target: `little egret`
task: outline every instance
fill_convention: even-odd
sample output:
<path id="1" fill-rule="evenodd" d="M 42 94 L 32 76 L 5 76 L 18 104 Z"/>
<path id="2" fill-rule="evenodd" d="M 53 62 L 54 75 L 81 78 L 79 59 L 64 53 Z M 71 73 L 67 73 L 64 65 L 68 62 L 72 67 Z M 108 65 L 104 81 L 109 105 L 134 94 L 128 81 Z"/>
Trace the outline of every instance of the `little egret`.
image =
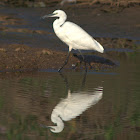
<path id="1" fill-rule="evenodd" d="M 50 128 L 50 129 L 53 133 L 57 133 L 61 132 L 64 128 L 64 122 L 62 121 L 68 121 L 74 118 L 75 118 L 81 114 L 86 110 L 93 105 L 94 105 L 99 102 L 99 101 L 102 97 L 103 93 L 103 87 L 97 87 L 92 93 L 90 92 L 82 92 L 84 91 L 76 92 L 71 94 L 70 90 L 69 89 L 67 98 L 61 100 L 55 107 L 52 112 L 51 117 L 51 121 L 57 125 L 53 126 L 50 126 L 40 125 L 45 128 Z"/>
<path id="2" fill-rule="evenodd" d="M 69 49 L 67 57 L 64 64 L 62 66 L 58 71 L 61 71 L 63 68 L 68 62 L 69 56 L 72 49 L 77 50 L 94 50 L 99 52 L 102 53 L 104 52 L 104 49 L 100 43 L 99 43 L 94 39 L 85 31 L 79 26 L 74 23 L 67 21 L 66 22 L 67 17 L 66 13 L 64 11 L 60 10 L 55 10 L 52 14 L 46 15 L 42 17 L 43 19 L 47 17 L 59 17 L 53 23 L 53 27 L 54 31 L 59 38 L 65 43 L 69 46 Z"/>

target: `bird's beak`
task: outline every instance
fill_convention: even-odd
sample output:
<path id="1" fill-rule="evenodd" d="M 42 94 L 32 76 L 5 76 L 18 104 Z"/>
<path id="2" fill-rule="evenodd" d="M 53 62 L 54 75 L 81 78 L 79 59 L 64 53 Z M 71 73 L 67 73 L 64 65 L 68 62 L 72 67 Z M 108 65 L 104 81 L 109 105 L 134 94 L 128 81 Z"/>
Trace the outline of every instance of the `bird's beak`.
<path id="1" fill-rule="evenodd" d="M 48 126 L 41 124 L 40 125 L 42 128 L 46 128 L 54 130 L 55 129 L 50 126 Z"/>
<path id="2" fill-rule="evenodd" d="M 53 13 L 51 14 L 42 16 L 41 19 L 44 19 L 50 17 L 52 17 L 56 14 Z"/>

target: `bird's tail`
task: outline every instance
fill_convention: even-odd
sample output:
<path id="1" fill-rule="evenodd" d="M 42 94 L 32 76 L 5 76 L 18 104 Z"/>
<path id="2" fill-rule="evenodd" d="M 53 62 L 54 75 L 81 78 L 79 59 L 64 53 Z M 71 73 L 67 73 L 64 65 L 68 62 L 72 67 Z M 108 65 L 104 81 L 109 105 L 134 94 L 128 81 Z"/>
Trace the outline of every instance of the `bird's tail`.
<path id="1" fill-rule="evenodd" d="M 95 40 L 94 40 L 96 44 L 98 47 L 99 48 L 96 48 L 97 51 L 101 53 L 104 53 L 104 49 L 102 45 L 98 42 Z"/>

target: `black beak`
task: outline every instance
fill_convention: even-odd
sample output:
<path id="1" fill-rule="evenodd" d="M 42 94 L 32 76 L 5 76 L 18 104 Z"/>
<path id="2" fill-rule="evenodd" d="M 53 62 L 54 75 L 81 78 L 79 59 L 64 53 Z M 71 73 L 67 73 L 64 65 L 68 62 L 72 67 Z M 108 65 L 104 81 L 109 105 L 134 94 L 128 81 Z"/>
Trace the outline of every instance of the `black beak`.
<path id="1" fill-rule="evenodd" d="M 39 125 L 43 128 L 48 128 L 54 130 L 56 130 L 50 126 L 46 126 L 46 125 L 41 124 Z"/>
<path id="2" fill-rule="evenodd" d="M 52 17 L 56 14 L 53 13 L 51 14 L 42 16 L 41 19 L 44 19 L 50 17 Z"/>

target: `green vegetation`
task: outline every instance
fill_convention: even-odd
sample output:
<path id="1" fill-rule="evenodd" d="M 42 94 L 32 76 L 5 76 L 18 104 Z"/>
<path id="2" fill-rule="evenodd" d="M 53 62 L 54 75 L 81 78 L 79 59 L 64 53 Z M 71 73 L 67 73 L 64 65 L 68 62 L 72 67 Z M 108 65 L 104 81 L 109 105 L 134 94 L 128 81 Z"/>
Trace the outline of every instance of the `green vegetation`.
<path id="1" fill-rule="evenodd" d="M 39 128 L 37 122 L 36 124 L 37 118 L 35 115 L 29 115 L 25 117 L 27 118 L 24 118 L 17 113 L 13 113 L 15 114 L 12 114 L 12 118 L 13 117 L 15 121 L 14 122 L 10 124 L 10 128 L 7 133 L 7 136 L 8 140 L 13 140 L 11 139 L 20 140 L 27 139 L 28 137 L 28 139 L 35 136 L 33 135 L 36 133 L 38 133 L 39 136 L 43 136 L 44 134 L 43 130 L 40 126 Z"/>

